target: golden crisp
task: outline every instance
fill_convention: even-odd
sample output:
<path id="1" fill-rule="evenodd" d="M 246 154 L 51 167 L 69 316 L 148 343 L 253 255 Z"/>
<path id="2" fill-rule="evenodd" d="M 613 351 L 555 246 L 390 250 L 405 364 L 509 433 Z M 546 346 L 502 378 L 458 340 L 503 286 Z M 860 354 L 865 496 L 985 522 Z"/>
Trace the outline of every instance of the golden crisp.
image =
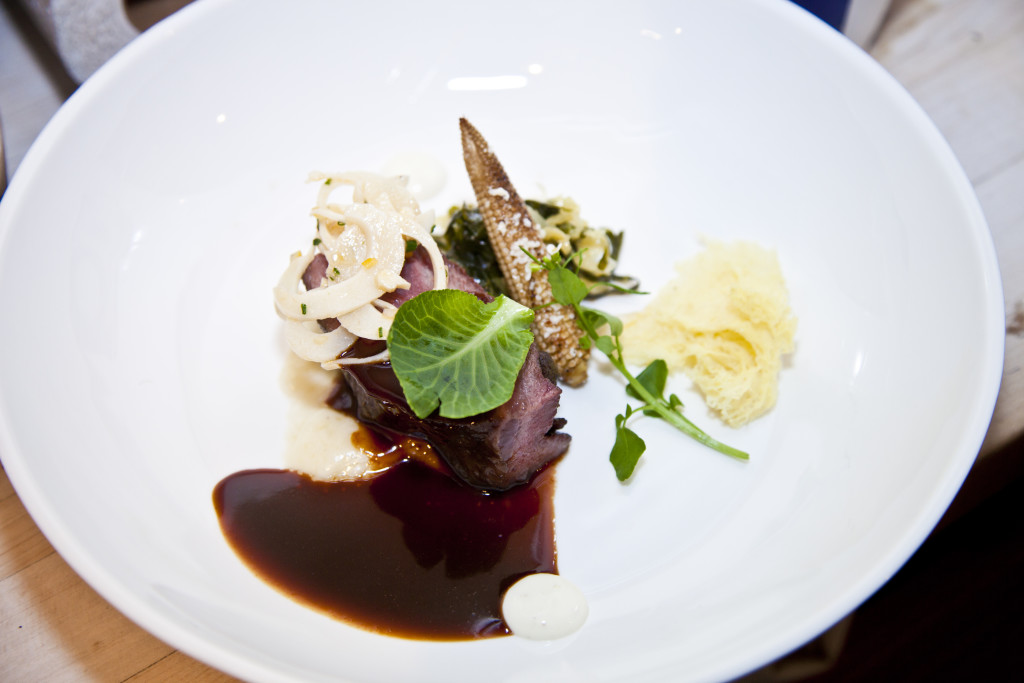
<path id="1" fill-rule="evenodd" d="M 671 370 L 686 372 L 709 404 L 732 427 L 740 426 L 762 415 L 775 405 L 778 388 L 778 378 L 783 355 L 793 351 L 796 320 L 790 309 L 788 293 L 776 254 L 755 244 L 739 242 L 733 244 L 709 243 L 705 251 L 677 266 L 677 277 L 663 288 L 643 311 L 627 321 L 622 340 L 628 362 L 644 365 L 657 358 L 663 358 Z"/>

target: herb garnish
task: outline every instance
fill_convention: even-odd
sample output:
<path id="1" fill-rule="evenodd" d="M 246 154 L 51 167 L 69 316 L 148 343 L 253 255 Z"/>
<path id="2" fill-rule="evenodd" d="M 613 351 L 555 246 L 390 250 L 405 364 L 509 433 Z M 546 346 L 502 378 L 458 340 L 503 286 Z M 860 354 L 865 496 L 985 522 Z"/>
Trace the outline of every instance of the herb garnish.
<path id="1" fill-rule="evenodd" d="M 637 412 L 662 419 L 699 442 L 726 455 L 743 460 L 749 460 L 749 454 L 715 440 L 682 415 L 683 403 L 675 394 L 664 396 L 668 370 L 664 360 L 655 360 L 636 376 L 631 373 L 624 362 L 620 337 L 623 327 L 621 320 L 604 312 L 581 305 L 590 290 L 571 267 L 571 261 L 578 253 L 564 260 L 554 253 L 541 261 L 530 255 L 535 268 L 546 270 L 555 302 L 575 309 L 577 325 L 585 332 L 579 343 L 585 348 L 595 347 L 606 355 L 609 361 L 627 381 L 626 392 L 628 396 L 643 402 L 637 409 L 627 403 L 625 411 L 615 418 L 616 437 L 609 458 L 620 481 L 628 480 L 646 448 L 644 440 L 626 425 L 629 420 Z M 601 334 L 598 329 L 608 325 L 609 334 Z"/>
<path id="2" fill-rule="evenodd" d="M 398 378 L 407 401 L 418 418 L 423 419 L 439 408 L 440 416 L 456 419 L 479 414 L 500 406 L 509 400 L 533 339 L 530 328 L 534 315 L 533 311 L 501 295 L 490 303 L 485 303 L 473 295 L 459 290 L 444 289 L 422 292 L 399 307 L 387 338 L 392 367 Z"/>

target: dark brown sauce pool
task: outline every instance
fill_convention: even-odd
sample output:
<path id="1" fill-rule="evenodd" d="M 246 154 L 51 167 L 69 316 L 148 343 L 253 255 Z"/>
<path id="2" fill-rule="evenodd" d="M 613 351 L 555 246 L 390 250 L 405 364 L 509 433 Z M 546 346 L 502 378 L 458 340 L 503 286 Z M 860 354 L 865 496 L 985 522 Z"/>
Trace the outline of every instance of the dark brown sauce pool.
<path id="1" fill-rule="evenodd" d="M 253 470 L 234 473 L 216 485 L 214 502 L 224 534 L 238 555 L 262 578 L 295 599 L 348 622 L 389 635 L 436 640 L 452 640 L 505 635 L 509 632 L 500 615 L 501 594 L 517 579 L 534 572 L 556 572 L 553 517 L 554 469 L 547 466 L 528 484 L 504 493 L 486 493 L 465 485 L 442 472 L 413 458 L 396 463 L 372 479 L 355 482 L 319 482 L 287 470 Z"/>

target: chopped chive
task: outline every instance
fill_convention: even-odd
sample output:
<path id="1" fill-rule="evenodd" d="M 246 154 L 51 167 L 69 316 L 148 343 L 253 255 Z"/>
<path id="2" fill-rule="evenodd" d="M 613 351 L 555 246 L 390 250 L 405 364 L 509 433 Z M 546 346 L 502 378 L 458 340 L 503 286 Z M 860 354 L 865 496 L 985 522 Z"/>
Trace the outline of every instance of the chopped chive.
<path id="1" fill-rule="evenodd" d="M 307 305 L 304 303 L 302 303 L 301 306 L 301 312 L 304 316 L 306 314 L 307 310 Z"/>

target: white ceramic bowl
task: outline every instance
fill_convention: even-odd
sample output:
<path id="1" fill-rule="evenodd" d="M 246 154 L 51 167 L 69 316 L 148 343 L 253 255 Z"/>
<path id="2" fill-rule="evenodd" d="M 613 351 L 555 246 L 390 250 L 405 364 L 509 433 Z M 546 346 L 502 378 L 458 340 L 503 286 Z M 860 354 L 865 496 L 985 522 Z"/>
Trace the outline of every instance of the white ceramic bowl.
<path id="1" fill-rule="evenodd" d="M 784 2 L 516 3 L 512 10 L 467 3 L 446 5 L 212 0 L 190 6 L 127 47 L 81 88 L 52 120 L 25 159 L 0 207 L 0 299 L 4 352 L 0 357 L 0 455 L 18 493 L 49 540 L 79 573 L 116 607 L 169 644 L 239 677 L 260 681 L 709 680 L 741 675 L 813 637 L 858 605 L 897 570 L 939 519 L 972 463 L 990 418 L 1002 366 L 1003 308 L 993 244 L 970 186 L 943 139 L 908 95 L 867 55 L 803 12 Z M 213 485 L 233 470 L 282 464 L 286 407 L 277 379 L 286 352 L 269 293 L 290 252 L 305 246 L 314 189 L 303 182 L 309 170 L 377 169 L 410 152 L 435 160 L 446 172 L 446 184 L 425 206 L 441 209 L 472 196 L 461 165 L 457 118 L 466 115 L 489 138 L 522 193 L 572 194 L 591 221 L 628 230 L 622 271 L 639 274 L 651 290 L 667 281 L 672 263 L 699 250 L 698 236 L 753 240 L 778 251 L 799 321 L 798 349 L 782 373 L 780 401 L 772 414 L 734 433 L 721 425 L 687 392 L 690 417 L 753 456 L 743 465 L 701 448 L 651 421 L 640 426 L 650 449 L 633 483 L 620 485 L 606 460 L 613 416 L 624 404 L 620 385 L 598 371 L 585 390 L 567 392 L 562 405 L 575 445 L 559 468 L 556 513 L 560 570 L 588 594 L 591 619 L 576 636 L 546 645 L 510 639 L 441 644 L 385 638 L 330 620 L 283 597 L 249 573 L 223 541 L 211 503 Z"/>

